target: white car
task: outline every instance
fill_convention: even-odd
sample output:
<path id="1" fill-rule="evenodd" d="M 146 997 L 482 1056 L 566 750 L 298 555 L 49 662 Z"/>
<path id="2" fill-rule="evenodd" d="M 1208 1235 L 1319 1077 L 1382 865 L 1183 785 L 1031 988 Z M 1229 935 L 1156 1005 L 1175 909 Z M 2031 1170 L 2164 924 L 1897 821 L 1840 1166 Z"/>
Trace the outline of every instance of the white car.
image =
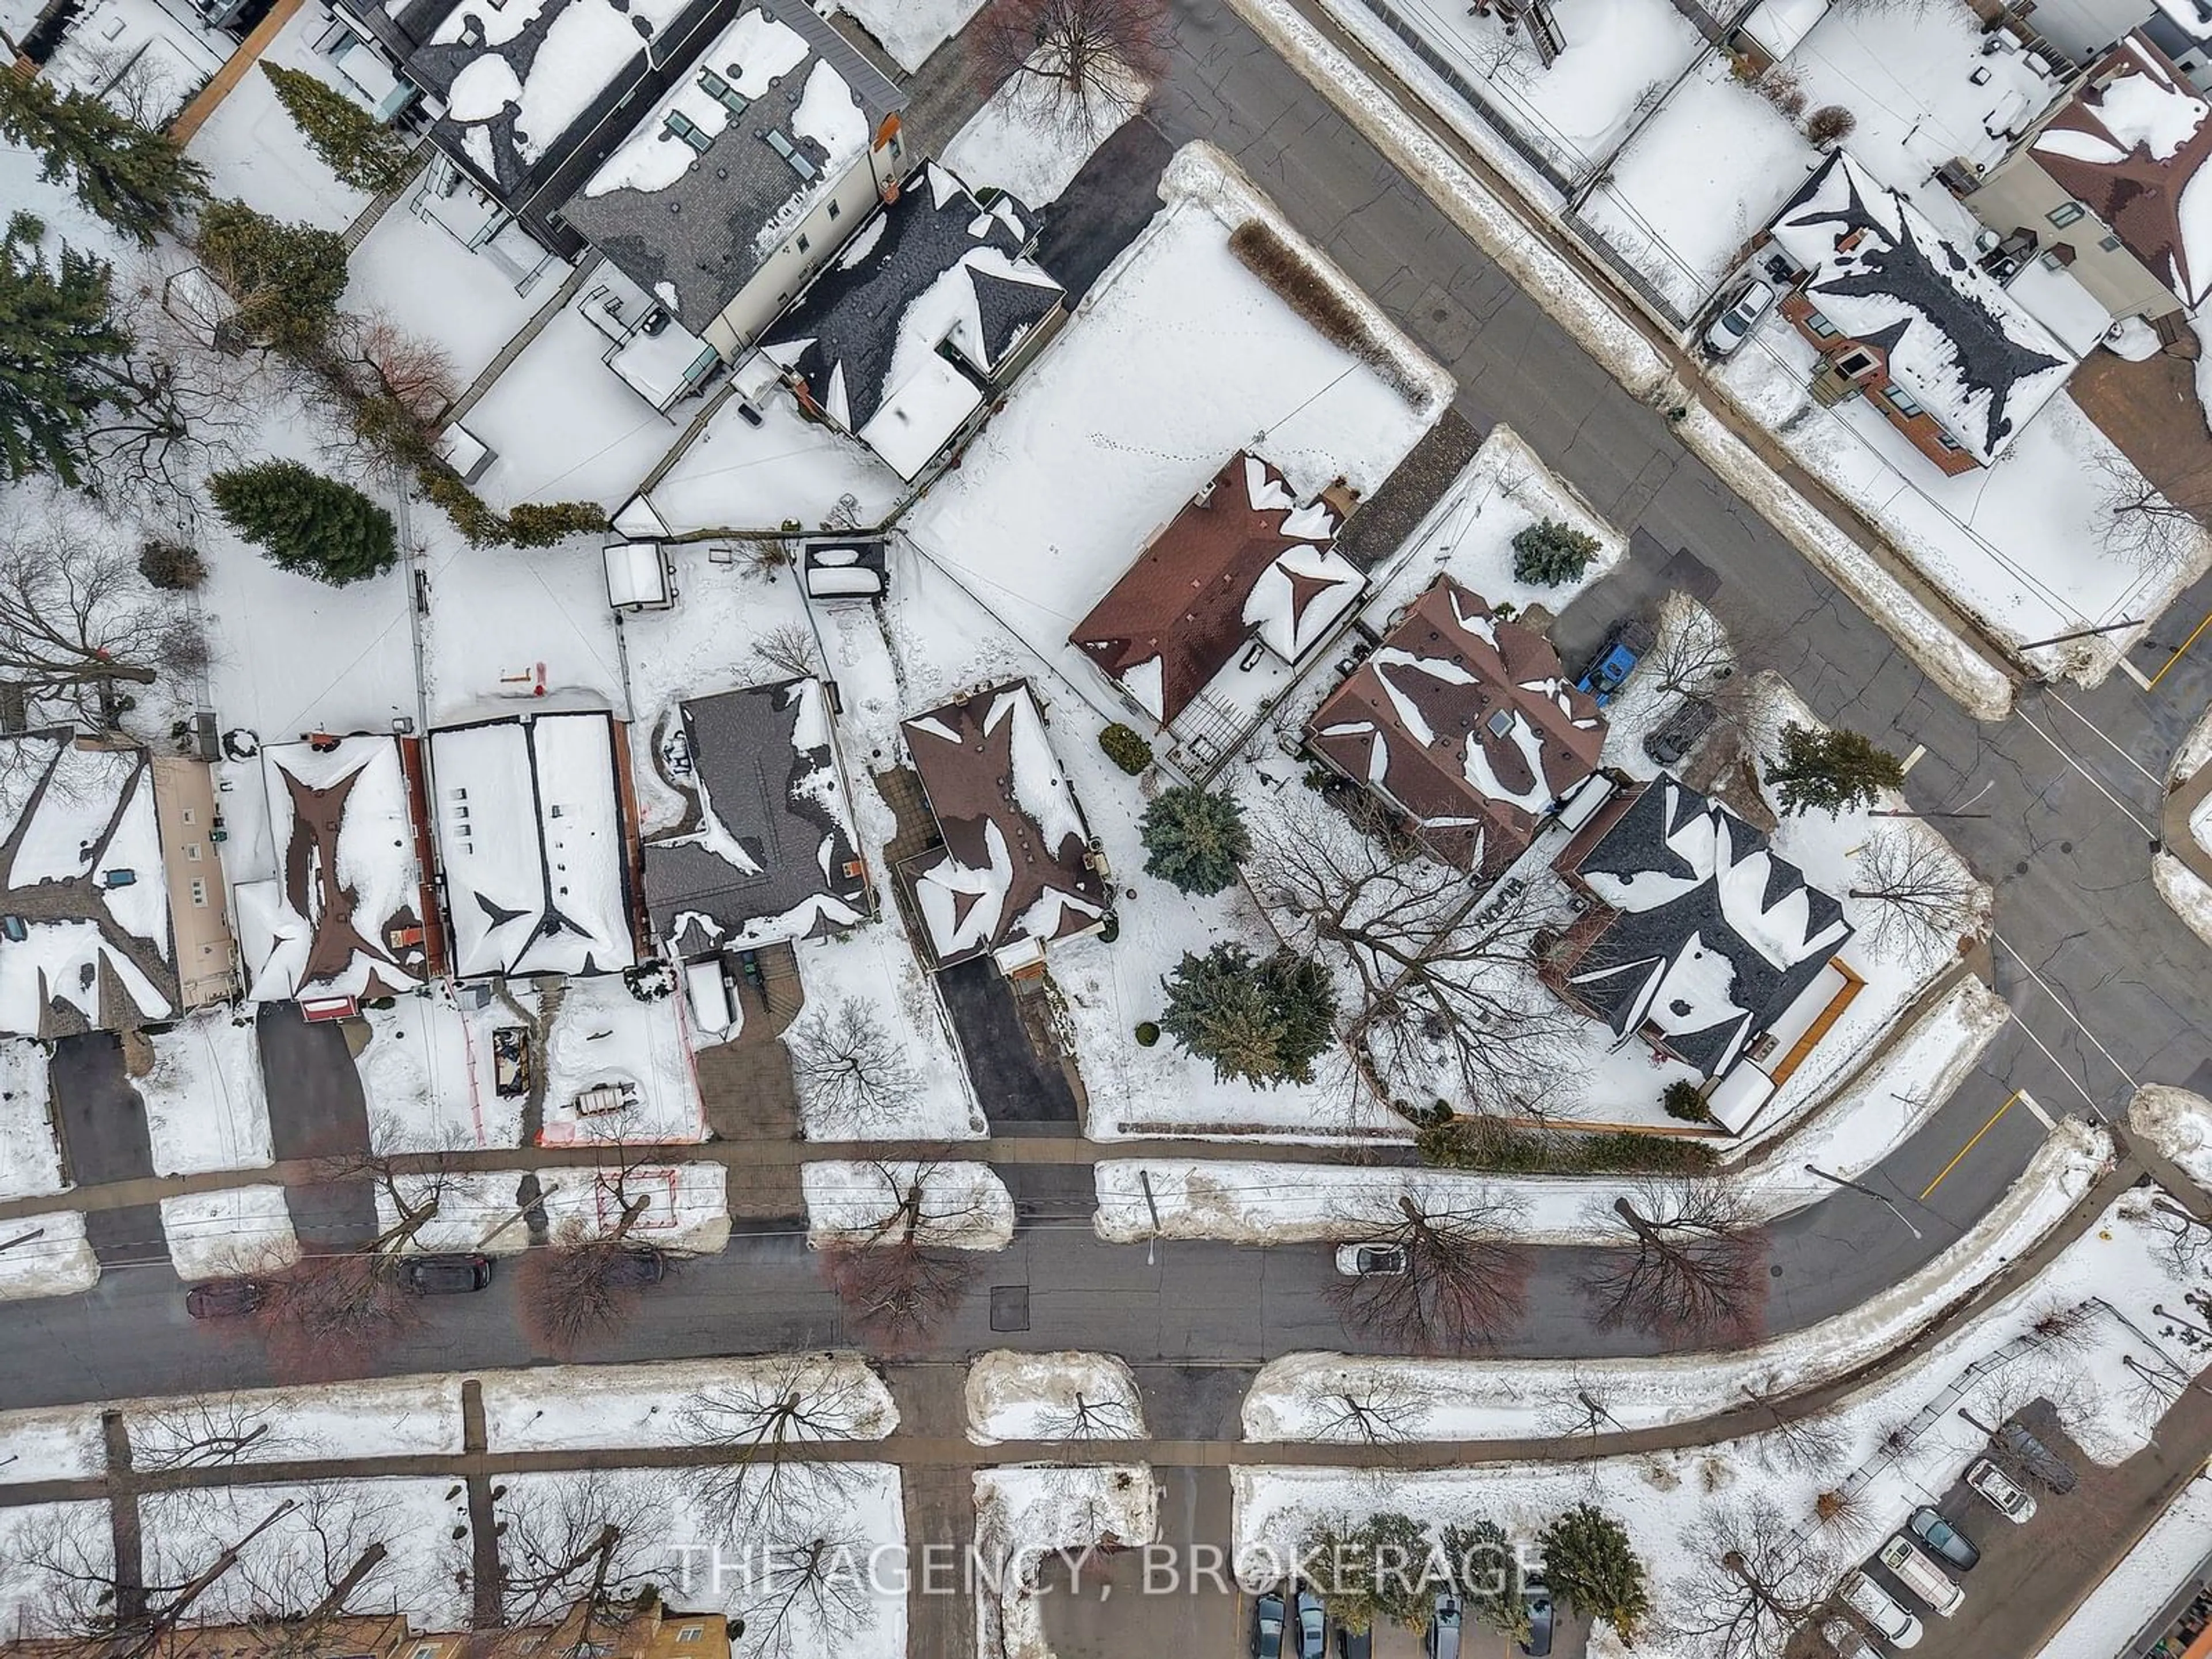
<path id="1" fill-rule="evenodd" d="M 1407 1270 L 1407 1255 L 1402 1246 L 1388 1243 L 1354 1243 L 1340 1245 L 1335 1255 L 1338 1272 L 1350 1277 L 1401 1274 Z"/>
<path id="2" fill-rule="evenodd" d="M 1982 1457 L 1967 1470 L 1965 1478 L 1966 1484 L 2008 1519 L 2016 1524 L 2025 1523 L 2035 1515 L 2038 1503 L 2033 1496 L 2016 1485 L 1990 1460 Z"/>
<path id="3" fill-rule="evenodd" d="M 1777 298 L 1775 288 L 1765 280 L 1753 278 L 1741 289 L 1710 325 L 1703 339 L 1706 349 L 1713 356 L 1724 357 L 1735 351 Z"/>
<path id="4" fill-rule="evenodd" d="M 1850 1572 L 1838 1589 L 1843 1602 L 1868 1623 L 1874 1631 L 1893 1646 L 1904 1650 L 1916 1645 L 1922 1639 L 1923 1627 L 1918 1618 L 1903 1607 L 1863 1571 Z"/>

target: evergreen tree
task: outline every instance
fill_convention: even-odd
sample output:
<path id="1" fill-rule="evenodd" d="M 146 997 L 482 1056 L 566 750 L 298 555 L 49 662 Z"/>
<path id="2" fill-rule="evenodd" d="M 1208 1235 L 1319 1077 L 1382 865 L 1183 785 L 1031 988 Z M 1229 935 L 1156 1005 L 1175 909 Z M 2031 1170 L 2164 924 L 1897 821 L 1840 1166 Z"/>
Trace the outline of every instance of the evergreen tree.
<path id="1" fill-rule="evenodd" d="M 1371 1516 L 1361 1532 L 1361 1541 L 1374 1568 L 1375 1580 L 1371 1597 L 1376 1613 L 1390 1622 L 1421 1632 L 1432 1617 L 1437 1593 L 1450 1587 L 1450 1576 L 1422 1522 L 1401 1511 L 1384 1511 Z"/>
<path id="2" fill-rule="evenodd" d="M 1218 894 L 1235 881 L 1237 866 L 1250 854 L 1250 842 L 1238 803 L 1230 795 L 1212 793 L 1195 785 L 1175 785 L 1162 792 L 1147 808 L 1141 821 L 1140 837 L 1148 854 L 1146 872 L 1165 880 L 1182 892 L 1198 895 Z"/>
<path id="3" fill-rule="evenodd" d="M 50 81 L 0 72 L 0 134 L 40 158 L 45 179 L 68 179 L 85 209 L 143 245 L 150 245 L 159 232 L 173 228 L 181 210 L 205 196 L 205 171 L 166 136 L 146 128 L 85 91 L 58 92 Z"/>
<path id="4" fill-rule="evenodd" d="M 1445 1527 L 1440 1537 L 1443 1562 L 1465 1615 L 1510 1633 L 1523 1631 L 1527 1621 L 1518 1560 L 1501 1527 L 1485 1517 L 1465 1526 Z"/>
<path id="5" fill-rule="evenodd" d="M 132 342 L 108 314 L 110 268 L 88 255 L 64 246 L 49 270 L 36 246 L 45 228 L 33 215 L 19 212 L 11 217 L 0 240 L 0 472 L 11 480 L 48 471 L 72 486 L 80 482 L 84 428 L 102 405 L 126 401 L 118 391 L 118 371 Z"/>
<path id="6" fill-rule="evenodd" d="M 293 460 L 266 461 L 213 476 L 209 485 L 220 514 L 244 538 L 258 545 L 278 567 L 339 586 L 371 577 L 388 569 L 398 556 L 392 515 L 355 487 L 321 476 Z"/>
<path id="7" fill-rule="evenodd" d="M 1625 1642 L 1632 1642 L 1650 1610 L 1645 1565 L 1635 1553 L 1626 1529 L 1609 1515 L 1589 1504 L 1579 1504 L 1559 1515 L 1540 1537 L 1545 1579 L 1557 1598 L 1585 1616 L 1609 1623 Z"/>
<path id="8" fill-rule="evenodd" d="M 1517 580 L 1538 586 L 1557 586 L 1580 577 L 1600 546 L 1595 537 L 1556 520 L 1547 519 L 1522 529 L 1511 539 L 1515 553 L 1514 574 Z"/>
<path id="9" fill-rule="evenodd" d="M 264 62 L 261 66 L 272 84 L 277 98 L 309 145 L 341 181 L 372 195 L 399 191 L 411 180 L 418 164 L 404 138 L 333 87 L 312 74 Z"/>
<path id="10" fill-rule="evenodd" d="M 239 201 L 211 203 L 200 216 L 198 246 L 204 261 L 239 305 L 238 324 L 254 337 L 292 354 L 311 350 L 326 342 L 348 280 L 346 248 L 339 234 L 304 224 L 289 224 L 254 211 Z"/>
<path id="11" fill-rule="evenodd" d="M 1783 729 L 1781 760 L 1769 766 L 1765 783 L 1778 790 L 1775 799 L 1778 810 L 1785 815 L 1816 808 L 1833 813 L 1872 801 L 1881 789 L 1900 787 L 1905 774 L 1899 759 L 1861 733 L 1844 729 L 1817 731 L 1790 722 Z"/>
<path id="12" fill-rule="evenodd" d="M 1668 1115 L 1680 1121 L 1700 1122 L 1711 1121 L 1711 1114 L 1702 1090 L 1695 1081 L 1688 1079 L 1677 1079 L 1667 1085 L 1662 1091 L 1662 1104 Z"/>
<path id="13" fill-rule="evenodd" d="M 1266 1087 L 1287 1080 L 1310 1082 L 1313 1062 L 1333 1039 L 1336 995 L 1327 970 L 1285 950 L 1258 963 L 1243 946 L 1224 942 L 1202 957 L 1187 954 L 1165 984 L 1170 1000 L 1158 1024 L 1189 1052 L 1211 1061 L 1218 1079 L 1240 1079 Z"/>

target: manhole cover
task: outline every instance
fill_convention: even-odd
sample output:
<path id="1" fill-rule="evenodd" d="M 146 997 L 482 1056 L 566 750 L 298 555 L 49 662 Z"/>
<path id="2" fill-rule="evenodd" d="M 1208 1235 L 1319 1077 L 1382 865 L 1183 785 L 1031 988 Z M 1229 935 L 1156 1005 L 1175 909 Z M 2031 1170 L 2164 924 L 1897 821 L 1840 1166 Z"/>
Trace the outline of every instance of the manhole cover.
<path id="1" fill-rule="evenodd" d="M 1025 1285 L 993 1286 L 990 1291 L 989 1328 L 994 1332 L 1024 1332 L 1030 1328 L 1030 1288 Z"/>

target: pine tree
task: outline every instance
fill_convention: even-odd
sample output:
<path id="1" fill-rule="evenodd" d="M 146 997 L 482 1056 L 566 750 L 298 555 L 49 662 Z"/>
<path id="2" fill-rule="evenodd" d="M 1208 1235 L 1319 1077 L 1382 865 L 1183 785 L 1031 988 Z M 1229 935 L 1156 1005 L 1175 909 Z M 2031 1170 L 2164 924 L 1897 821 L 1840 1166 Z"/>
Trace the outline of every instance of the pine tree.
<path id="1" fill-rule="evenodd" d="M 1833 814 L 1874 800 L 1881 790 L 1901 786 L 1905 771 L 1899 759 L 1861 733 L 1844 729 L 1820 731 L 1790 722 L 1784 727 L 1781 760 L 1769 767 L 1765 781 L 1774 789 L 1777 809 L 1785 815 L 1817 808 Z"/>
<path id="2" fill-rule="evenodd" d="M 289 224 L 254 211 L 239 201 L 211 203 L 200 216 L 198 246 L 201 257 L 240 307 L 238 324 L 254 337 L 291 353 L 311 350 L 328 339 L 348 278 L 346 247 L 340 235 L 304 224 Z"/>
<path id="3" fill-rule="evenodd" d="M 1524 1631 L 1527 1620 L 1517 1558 L 1503 1529 L 1493 1521 L 1480 1517 L 1468 1524 L 1446 1527 L 1440 1534 L 1445 1567 L 1461 1601 L 1464 1615 L 1510 1633 Z"/>
<path id="4" fill-rule="evenodd" d="M 1580 578 L 1600 545 L 1595 537 L 1556 520 L 1547 519 L 1522 529 L 1511 539 L 1515 553 L 1514 574 L 1517 580 L 1534 585 L 1553 586 Z"/>
<path id="5" fill-rule="evenodd" d="M 419 165 L 404 138 L 343 94 L 313 75 L 265 62 L 262 64 L 279 100 L 307 143 L 341 181 L 374 196 L 399 190 L 409 183 Z"/>
<path id="6" fill-rule="evenodd" d="M 48 471 L 72 486 L 79 482 L 84 456 L 82 430 L 102 405 L 123 403 L 117 374 L 132 343 L 108 314 L 110 274 L 107 265 L 64 245 L 50 270 L 36 249 L 44 228 L 33 216 L 18 212 L 10 219 L 0 240 L 0 470 L 10 481 Z"/>
<path id="7" fill-rule="evenodd" d="M 1176 785 L 1165 789 L 1150 804 L 1141 821 L 1140 837 L 1148 854 L 1146 873 L 1163 878 L 1182 892 L 1197 895 L 1218 894 L 1234 883 L 1238 865 L 1250 854 L 1250 842 L 1239 805 L 1232 796 L 1211 793 L 1194 785 Z"/>
<path id="8" fill-rule="evenodd" d="M 1320 1600 L 1328 1623 L 1354 1632 L 1368 1632 L 1381 1612 L 1375 1595 L 1376 1579 L 1372 1571 L 1371 1523 L 1348 1529 L 1340 1522 L 1322 1522 L 1310 1528 L 1299 1541 L 1298 1559 L 1310 1565 L 1310 1577 L 1301 1577 L 1301 1588 L 1310 1589 Z"/>
<path id="9" fill-rule="evenodd" d="M 339 586 L 374 576 L 390 568 L 398 555 L 392 515 L 355 487 L 319 475 L 294 460 L 266 461 L 213 476 L 209 485 L 220 514 L 244 538 L 258 545 L 278 567 Z"/>
<path id="10" fill-rule="evenodd" d="M 1210 1061 L 1219 1080 L 1237 1079 L 1270 1088 L 1283 1080 L 1311 1081 L 1313 1062 L 1333 1039 L 1336 995 L 1327 970 L 1285 950 L 1256 964 L 1248 950 L 1224 941 L 1202 957 L 1187 953 L 1166 984 L 1169 1002 L 1158 1024 L 1189 1052 Z"/>
<path id="11" fill-rule="evenodd" d="M 0 71 L 0 134 L 40 157 L 46 180 L 68 179 L 85 209 L 143 245 L 151 245 L 158 233 L 173 228 L 182 210 L 205 197 L 205 171 L 164 135 L 149 130 L 85 91 L 58 92 L 49 81 Z"/>
<path id="12" fill-rule="evenodd" d="M 1558 1516 L 1540 1537 L 1545 1579 L 1556 1597 L 1585 1616 L 1609 1623 L 1625 1643 L 1632 1641 L 1650 1610 L 1645 1565 L 1635 1553 L 1625 1528 L 1609 1515 L 1589 1504 L 1578 1504 Z"/>

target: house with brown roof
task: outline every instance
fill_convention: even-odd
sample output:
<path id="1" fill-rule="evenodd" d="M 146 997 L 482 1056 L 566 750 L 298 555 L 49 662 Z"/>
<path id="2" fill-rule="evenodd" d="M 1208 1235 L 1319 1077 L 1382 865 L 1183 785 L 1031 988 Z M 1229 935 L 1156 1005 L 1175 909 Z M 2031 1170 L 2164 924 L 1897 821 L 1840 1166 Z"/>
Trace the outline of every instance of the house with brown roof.
<path id="1" fill-rule="evenodd" d="M 2157 317 L 2199 305 L 2212 293 L 2212 107 L 2190 84 L 2179 67 L 2143 34 L 2135 33 L 2116 45 L 1965 198 L 1967 207 L 2003 240 L 1998 251 L 2008 263 L 2040 261 L 2063 268 L 2116 317 Z"/>
<path id="2" fill-rule="evenodd" d="M 1042 969 L 1045 947 L 1054 941 L 1099 929 L 1110 903 L 1105 861 L 1095 850 L 1079 804 L 1048 738 L 1042 708 L 1027 680 L 1015 680 L 968 695 L 902 723 L 906 743 L 942 842 L 902 861 L 897 872 L 924 923 L 937 965 L 946 968 L 989 952 L 1010 975 Z"/>
<path id="3" fill-rule="evenodd" d="M 1549 641 L 1530 627 L 1497 617 L 1483 598 L 1441 575 L 1410 605 L 1378 646 L 1320 707 L 1305 728 L 1308 747 L 1334 769 L 1377 794 L 1400 812 L 1437 857 L 1490 878 L 1518 858 L 1556 804 L 1595 770 L 1607 726 L 1592 696 L 1577 689 Z"/>
<path id="4" fill-rule="evenodd" d="M 726 1613 L 680 1612 L 653 1595 L 628 1607 L 580 1600 L 548 1621 L 475 1631 L 417 1631 L 404 1613 L 336 1613 L 241 1624 L 179 1622 L 163 1630 L 155 1650 L 161 1659 L 525 1659 L 528 1656 L 590 1654 L 595 1659 L 731 1659 L 730 1629 Z M 112 1659 L 118 1644 L 111 1637 L 27 1638 L 0 1643 L 0 1659 Z"/>
<path id="5" fill-rule="evenodd" d="M 1261 457 L 1243 452 L 1235 453 L 1164 528 L 1068 637 L 1158 728 L 1169 728 L 1235 660 L 1266 653 L 1291 665 L 1318 644 L 1355 605 L 1366 583 L 1364 574 L 1334 548 L 1347 504 L 1324 498 L 1301 505 L 1282 472 Z"/>

